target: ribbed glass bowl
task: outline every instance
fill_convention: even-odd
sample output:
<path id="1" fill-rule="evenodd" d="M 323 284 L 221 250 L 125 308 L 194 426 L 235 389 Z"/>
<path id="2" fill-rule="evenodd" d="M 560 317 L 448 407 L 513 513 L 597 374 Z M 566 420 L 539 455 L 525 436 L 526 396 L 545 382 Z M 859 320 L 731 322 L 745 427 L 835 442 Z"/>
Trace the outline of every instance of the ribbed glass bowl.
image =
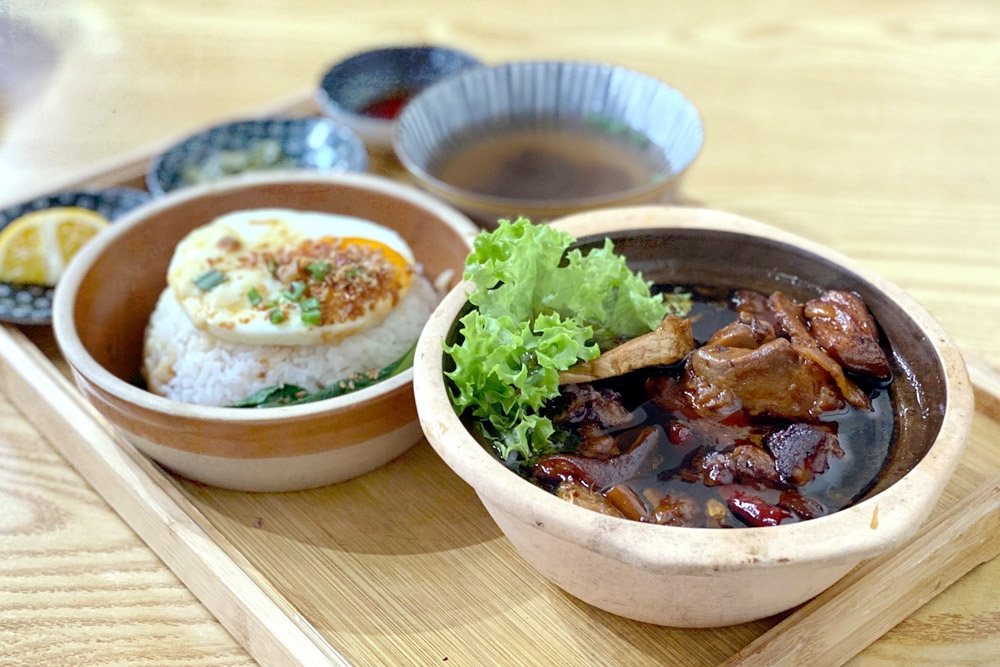
<path id="1" fill-rule="evenodd" d="M 396 154 L 419 186 L 467 213 L 484 226 L 493 226 L 498 219 L 523 215 L 538 221 L 593 208 L 668 201 L 674 199 L 680 180 L 700 152 L 705 137 L 701 117 L 692 103 L 679 91 L 657 78 L 621 66 L 571 61 L 528 61 L 476 68 L 461 73 L 420 93 L 405 107 L 398 120 L 394 142 Z M 648 166 L 650 179 L 622 190 L 593 195 L 552 198 L 511 197 L 474 191 L 445 180 L 437 172 L 438 165 L 472 138 L 499 136 L 512 129 L 543 133 L 569 132 L 582 129 L 623 144 Z"/>

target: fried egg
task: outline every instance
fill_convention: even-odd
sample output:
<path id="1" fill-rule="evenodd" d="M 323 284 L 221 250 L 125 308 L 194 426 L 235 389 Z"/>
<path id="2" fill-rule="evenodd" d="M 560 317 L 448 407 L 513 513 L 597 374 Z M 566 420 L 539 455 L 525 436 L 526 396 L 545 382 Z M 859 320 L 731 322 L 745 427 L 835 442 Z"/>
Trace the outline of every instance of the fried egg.
<path id="1" fill-rule="evenodd" d="M 402 237 L 392 229 L 356 217 L 285 209 L 259 209 L 230 213 L 190 232 L 176 247 L 166 278 L 182 308 L 195 326 L 220 339 L 238 343 L 282 345 L 333 344 L 379 324 L 408 291 L 416 270 L 414 254 Z"/>

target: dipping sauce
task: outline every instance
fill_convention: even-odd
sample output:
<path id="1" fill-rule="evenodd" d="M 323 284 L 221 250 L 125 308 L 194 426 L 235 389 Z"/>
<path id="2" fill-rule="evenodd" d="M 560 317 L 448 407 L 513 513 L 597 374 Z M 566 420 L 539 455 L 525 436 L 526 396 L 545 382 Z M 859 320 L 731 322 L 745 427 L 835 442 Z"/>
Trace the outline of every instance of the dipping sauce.
<path id="1" fill-rule="evenodd" d="M 361 114 L 375 118 L 392 120 L 396 118 L 402 110 L 405 105 L 412 97 L 413 93 L 404 91 L 395 93 L 378 99 L 363 106 L 360 110 Z"/>
<path id="2" fill-rule="evenodd" d="M 482 130 L 472 133 L 451 152 L 437 160 L 428 170 L 434 177 L 453 186 L 490 197 L 525 200 L 566 200 L 607 196 L 636 189 L 668 178 L 669 167 L 661 151 L 644 137 L 622 128 L 607 129 L 597 123 L 581 123 L 576 126 L 540 129 L 506 128 Z"/>

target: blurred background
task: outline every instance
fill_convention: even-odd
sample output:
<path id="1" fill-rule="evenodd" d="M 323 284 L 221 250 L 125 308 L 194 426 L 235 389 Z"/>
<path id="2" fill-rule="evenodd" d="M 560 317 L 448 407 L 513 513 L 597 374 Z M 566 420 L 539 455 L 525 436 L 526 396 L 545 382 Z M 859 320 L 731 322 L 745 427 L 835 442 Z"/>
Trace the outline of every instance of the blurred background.
<path id="1" fill-rule="evenodd" d="M 918 227 L 961 238 L 976 282 L 999 290 L 1000 190 L 996 176 L 1000 142 L 1000 5 L 990 0 L 924 0 L 872 3 L 861 0 L 746 2 L 628 2 L 437 0 L 426 2 L 340 0 L 2 0 L 0 8 L 0 205 L 12 203 L 221 121 L 267 105 L 310 97 L 326 68 L 344 56 L 368 47 L 420 42 L 459 47 L 490 63 L 533 58 L 573 58 L 622 64 L 662 78 L 688 96 L 703 114 L 707 142 L 683 183 L 684 200 L 759 218 L 831 245 L 901 282 L 931 309 L 953 295 L 921 282 L 919 266 L 953 243 L 896 253 L 894 240 Z M 866 218 L 880 252 L 838 231 L 842 219 Z M 995 346 L 995 337 L 985 335 L 962 341 L 985 351 Z M 975 318 L 976 300 L 961 315 Z"/>

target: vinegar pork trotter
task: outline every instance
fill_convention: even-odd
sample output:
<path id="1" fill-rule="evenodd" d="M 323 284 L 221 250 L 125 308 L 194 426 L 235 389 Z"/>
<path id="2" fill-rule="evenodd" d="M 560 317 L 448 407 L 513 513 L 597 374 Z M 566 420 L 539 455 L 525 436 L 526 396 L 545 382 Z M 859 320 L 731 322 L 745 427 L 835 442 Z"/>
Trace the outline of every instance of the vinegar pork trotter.
<path id="1" fill-rule="evenodd" d="M 460 320 L 459 343 L 444 345 L 456 368 L 444 373 L 451 381 L 452 403 L 479 439 L 509 468 L 571 504 L 617 518 L 671 526 L 716 528 L 761 527 L 812 519 L 846 508 L 871 489 L 891 450 L 895 431 L 888 356 L 880 349 L 879 330 L 862 299 L 853 293 L 831 291 L 798 301 L 776 290 L 768 295 L 736 285 L 648 283 L 620 262 L 609 239 L 585 255 L 548 227 L 535 227 L 523 219 L 478 239 L 464 277 L 476 286 L 467 299 L 472 308 Z"/>
<path id="2" fill-rule="evenodd" d="M 872 482 L 867 476 L 842 487 L 852 461 L 872 456 L 872 448 L 886 455 L 890 436 L 873 438 L 871 429 L 891 434 L 885 379 L 889 365 L 868 347 L 879 346 L 877 330 L 862 300 L 850 293 L 828 292 L 804 305 L 776 291 L 767 297 L 751 290 L 736 290 L 725 304 L 732 319 L 707 306 L 687 320 L 688 324 L 704 317 L 710 324 L 695 331 L 667 318 L 661 330 L 632 340 L 563 375 L 574 383 L 562 385 L 550 416 L 566 449 L 539 457 L 530 467 L 531 479 L 578 506 L 630 520 L 676 526 L 707 527 L 767 526 L 816 518 L 844 507 Z M 689 336 L 706 342 L 684 353 L 677 364 L 664 364 L 659 339 L 671 341 L 666 347 L 680 355 Z"/>

